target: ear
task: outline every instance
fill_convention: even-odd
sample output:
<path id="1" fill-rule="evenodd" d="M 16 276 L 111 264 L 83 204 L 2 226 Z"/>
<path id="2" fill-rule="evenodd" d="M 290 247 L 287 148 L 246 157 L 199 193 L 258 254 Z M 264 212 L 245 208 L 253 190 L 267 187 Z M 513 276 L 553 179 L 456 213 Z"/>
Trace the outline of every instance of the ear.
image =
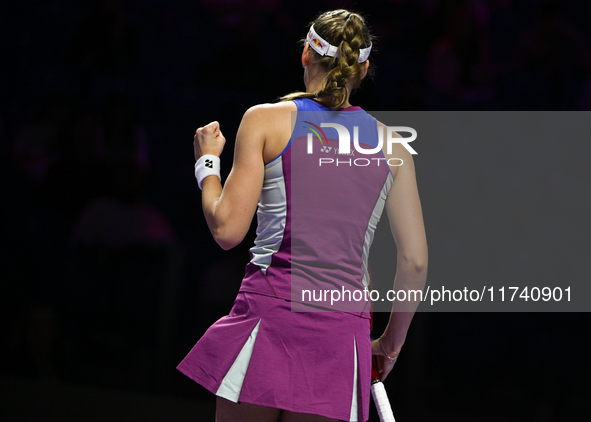
<path id="1" fill-rule="evenodd" d="M 367 60 L 360 66 L 361 68 L 361 79 L 363 79 L 367 74 L 367 73 L 369 66 L 369 60 Z"/>
<path id="2" fill-rule="evenodd" d="M 301 59 L 302 64 L 305 68 L 309 63 L 310 61 L 309 54 L 310 56 L 309 43 L 307 42 L 305 42 L 304 48 L 302 52 Z"/>

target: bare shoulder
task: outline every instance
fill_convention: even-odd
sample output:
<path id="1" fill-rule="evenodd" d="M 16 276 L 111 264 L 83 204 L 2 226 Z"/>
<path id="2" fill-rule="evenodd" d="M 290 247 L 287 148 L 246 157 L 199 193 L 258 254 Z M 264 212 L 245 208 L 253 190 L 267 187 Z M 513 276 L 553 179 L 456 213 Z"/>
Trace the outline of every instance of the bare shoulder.
<path id="1" fill-rule="evenodd" d="M 267 140 L 275 135 L 279 128 L 289 124 L 291 117 L 291 111 L 298 110 L 293 102 L 283 102 L 272 104 L 259 104 L 251 107 L 244 113 L 239 130 L 239 135 L 243 135 L 244 133 L 257 134 L 257 137 Z"/>
<path id="2" fill-rule="evenodd" d="M 379 121 L 377 121 L 378 134 L 382 134 L 383 138 L 382 150 L 386 159 L 391 161 L 397 164 L 401 162 L 403 163 L 399 165 L 390 166 L 393 175 L 395 178 L 400 168 L 404 168 L 406 170 L 410 170 L 414 171 L 414 162 L 412 156 L 402 143 L 392 143 L 390 147 L 390 152 L 388 152 L 388 143 L 386 143 L 388 126 Z M 395 138 L 403 138 L 403 136 L 393 130 L 390 135 Z"/>
<path id="3" fill-rule="evenodd" d="M 246 117 L 254 119 L 263 119 L 274 118 L 286 115 L 290 116 L 291 111 L 297 111 L 296 105 L 291 101 L 284 101 L 277 103 L 269 103 L 259 104 L 251 107 L 246 111 L 245 116 Z"/>
<path id="4" fill-rule="evenodd" d="M 380 132 L 384 134 L 384 140 L 386 136 L 386 131 L 388 128 L 388 126 L 384 124 L 379 121 L 377 121 L 378 129 L 378 133 L 380 133 Z M 401 138 L 403 138 L 400 134 L 392 130 L 391 135 L 392 137 Z M 405 149 L 401 144 L 397 143 L 392 145 L 395 145 L 400 146 L 404 151 Z"/>
<path id="5" fill-rule="evenodd" d="M 285 101 L 283 102 L 268 104 L 259 104 L 248 109 L 244 116 L 242 125 L 245 125 L 245 129 L 250 127 L 259 132 L 264 140 L 263 154 L 264 162 L 267 163 L 277 157 L 285 147 L 290 139 L 293 121 L 292 116 L 292 112 L 297 111 L 297 107 L 293 101 Z"/>

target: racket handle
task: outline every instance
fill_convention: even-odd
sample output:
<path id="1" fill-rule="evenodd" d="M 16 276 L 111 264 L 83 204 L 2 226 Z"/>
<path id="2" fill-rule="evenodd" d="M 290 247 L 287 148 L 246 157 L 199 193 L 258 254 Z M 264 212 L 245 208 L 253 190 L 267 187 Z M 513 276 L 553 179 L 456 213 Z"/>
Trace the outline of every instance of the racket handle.
<path id="1" fill-rule="evenodd" d="M 395 422 L 394 415 L 386 392 L 383 383 L 381 382 L 377 368 L 377 361 L 375 355 L 372 360 L 372 376 L 371 391 L 378 414 L 381 422 Z"/>
<path id="2" fill-rule="evenodd" d="M 395 422 L 395 420 L 392 409 L 390 404 L 383 384 L 380 380 L 371 384 L 371 390 L 375 405 L 381 422 Z"/>

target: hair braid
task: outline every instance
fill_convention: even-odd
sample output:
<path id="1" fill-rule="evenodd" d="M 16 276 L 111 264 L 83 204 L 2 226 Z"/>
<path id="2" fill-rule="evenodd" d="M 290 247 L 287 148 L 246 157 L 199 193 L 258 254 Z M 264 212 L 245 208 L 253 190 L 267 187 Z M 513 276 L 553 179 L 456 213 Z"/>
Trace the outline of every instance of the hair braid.
<path id="1" fill-rule="evenodd" d="M 325 106 L 331 108 L 337 108 L 343 105 L 347 100 L 347 85 L 353 81 L 352 88 L 358 88 L 361 81 L 361 67 L 358 61 L 361 48 L 367 47 L 372 43 L 372 38 L 365 24 L 364 20 L 359 14 L 340 9 L 322 14 L 312 23 L 317 33 L 331 44 L 337 46 L 337 57 L 321 56 L 313 50 L 314 60 L 326 69 L 326 74 L 323 80 L 322 89 L 316 93 L 293 93 L 280 98 L 284 100 L 292 100 L 298 98 L 317 98 Z"/>
<path id="2" fill-rule="evenodd" d="M 347 84 L 352 80 L 354 89 L 361 83 L 361 69 L 358 62 L 360 45 L 361 46 L 364 40 L 362 34 L 364 26 L 363 20 L 356 14 L 350 14 L 341 30 L 340 43 L 338 44 L 337 57 L 332 58 L 332 67 L 327 73 L 323 82 L 323 88 L 318 94 L 319 100 L 328 107 L 338 107 L 344 104 L 347 99 Z"/>

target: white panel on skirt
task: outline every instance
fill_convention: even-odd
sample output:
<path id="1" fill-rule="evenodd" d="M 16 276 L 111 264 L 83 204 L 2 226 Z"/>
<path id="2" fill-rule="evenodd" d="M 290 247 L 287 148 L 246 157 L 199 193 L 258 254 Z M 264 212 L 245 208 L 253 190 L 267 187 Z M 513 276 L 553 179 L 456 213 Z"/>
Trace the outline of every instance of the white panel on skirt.
<path id="1" fill-rule="evenodd" d="M 233 364 L 224 377 L 216 393 L 217 396 L 222 397 L 231 401 L 237 403 L 238 401 L 245 376 L 252 354 L 258 331 L 260 323 L 260 318 Z"/>
<path id="2" fill-rule="evenodd" d="M 357 373 L 358 371 L 358 359 L 357 355 L 356 340 L 354 336 L 354 374 L 353 389 L 352 396 L 353 394 L 352 400 L 350 418 L 350 422 L 357 422 L 358 420 L 357 387 L 358 379 Z"/>

